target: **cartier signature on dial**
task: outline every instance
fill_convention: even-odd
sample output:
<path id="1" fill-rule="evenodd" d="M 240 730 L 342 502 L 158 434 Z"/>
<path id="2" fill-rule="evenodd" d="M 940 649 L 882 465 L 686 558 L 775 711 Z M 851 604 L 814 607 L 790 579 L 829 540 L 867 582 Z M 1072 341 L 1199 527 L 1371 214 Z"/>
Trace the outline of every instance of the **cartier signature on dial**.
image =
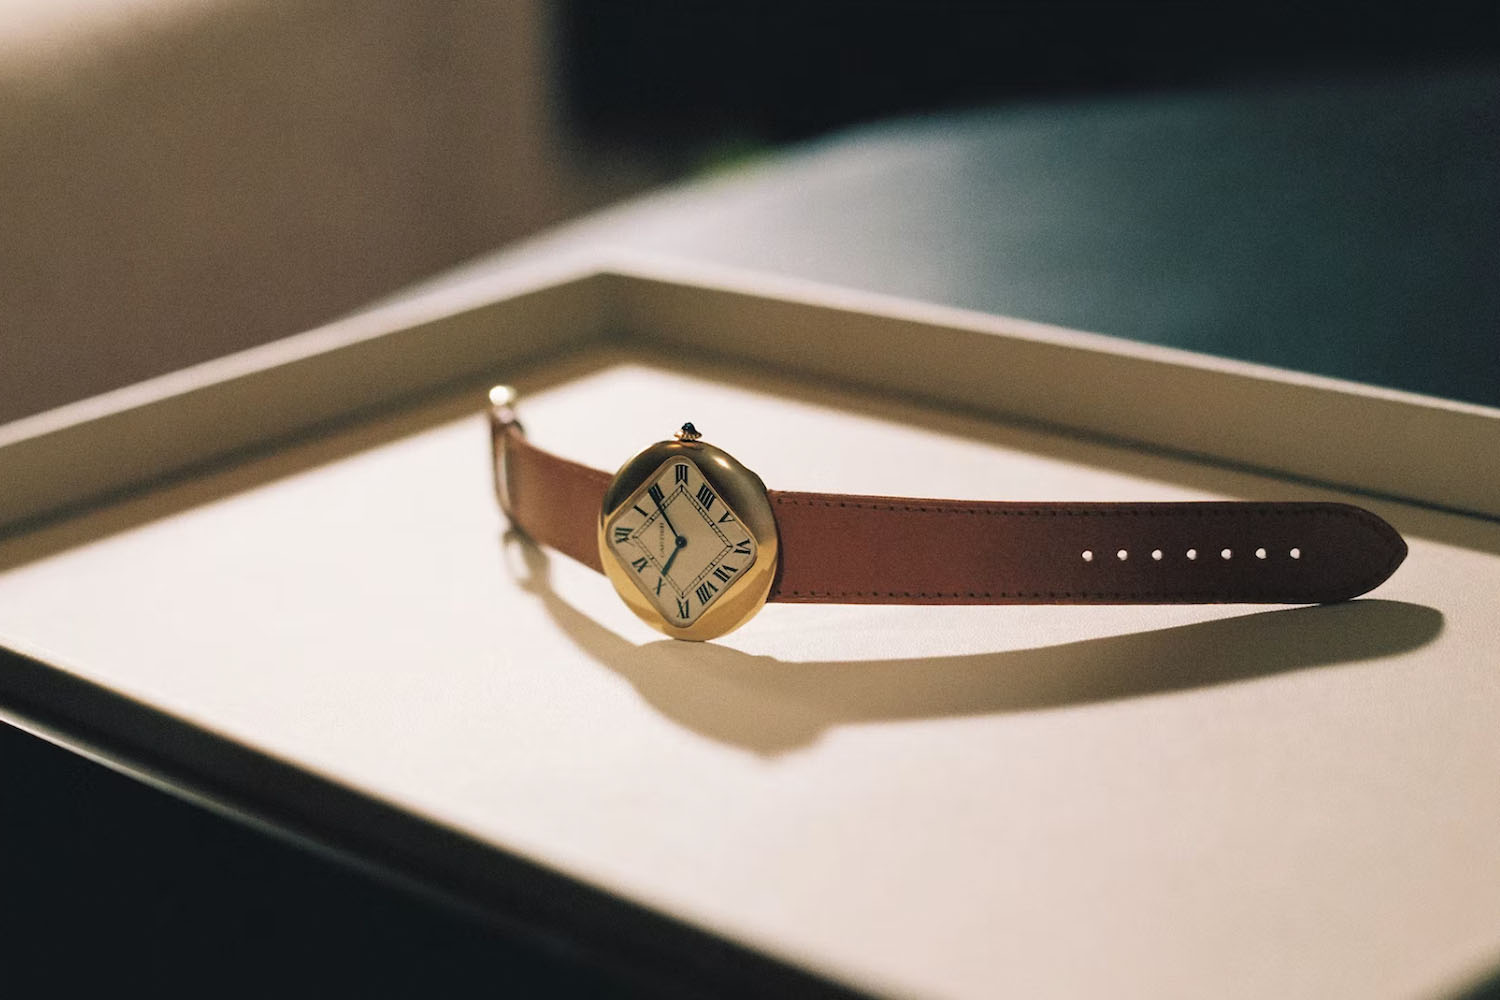
<path id="1" fill-rule="evenodd" d="M 997 604 L 1323 603 L 1353 598 L 1385 582 L 1406 556 L 1405 540 L 1380 517 L 1358 506 L 1324 502 L 1022 502 L 769 491 L 759 477 L 722 449 L 708 443 L 691 423 L 628 459 L 614 475 L 569 461 L 530 444 L 517 417 L 515 391 L 501 385 L 490 392 L 490 411 L 496 496 L 514 527 L 605 575 L 635 615 L 670 637 L 692 640 L 714 639 L 749 621 L 766 603 Z"/>

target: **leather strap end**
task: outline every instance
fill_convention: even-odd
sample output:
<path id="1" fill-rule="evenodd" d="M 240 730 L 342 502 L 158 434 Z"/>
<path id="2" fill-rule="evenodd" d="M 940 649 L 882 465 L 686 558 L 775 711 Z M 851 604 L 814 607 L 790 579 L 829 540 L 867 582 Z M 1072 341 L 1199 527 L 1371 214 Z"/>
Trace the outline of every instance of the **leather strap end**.
<path id="1" fill-rule="evenodd" d="M 502 429 L 495 436 L 497 471 L 497 488 L 503 490 L 509 501 L 508 514 L 514 526 L 539 543 L 555 549 L 602 574 L 597 543 L 597 524 L 604 493 L 611 479 L 609 474 L 550 454 L 529 443 L 516 424 Z"/>
<path id="2" fill-rule="evenodd" d="M 1385 581 L 1406 556 L 1406 544 L 1390 525 L 1369 511 L 1343 503 L 1184 502 L 1178 503 L 1013 503 L 773 492 L 772 499 L 782 541 L 782 564 L 771 600 L 804 603 L 958 604 L 1321 603 L 1352 599 Z"/>

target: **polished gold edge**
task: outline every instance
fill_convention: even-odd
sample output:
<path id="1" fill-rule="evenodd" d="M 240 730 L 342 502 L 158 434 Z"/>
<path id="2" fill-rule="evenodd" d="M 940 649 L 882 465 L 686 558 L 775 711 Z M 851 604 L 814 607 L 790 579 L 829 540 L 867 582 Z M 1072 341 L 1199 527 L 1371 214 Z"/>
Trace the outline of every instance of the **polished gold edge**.
<path id="1" fill-rule="evenodd" d="M 509 495 L 509 472 L 505 444 L 506 433 L 512 429 L 524 435 L 524 429 L 514 408 L 519 399 L 519 394 L 511 385 L 495 385 L 489 392 L 489 420 L 491 435 L 493 481 L 496 498 L 502 511 L 514 526 L 515 521 Z"/>
<path id="2" fill-rule="evenodd" d="M 779 544 L 774 517 L 765 486 L 759 477 L 721 449 L 698 440 L 680 440 L 655 443 L 623 464 L 606 490 L 597 525 L 597 536 L 601 565 L 617 592 L 636 615 L 662 633 L 676 639 L 700 641 L 726 635 L 752 618 L 766 604 L 779 561 Z M 684 628 L 667 620 L 641 590 L 607 542 L 606 527 L 612 518 L 627 506 L 632 497 L 664 464 L 677 457 L 689 458 L 750 533 L 757 548 L 755 560 L 697 620 Z"/>

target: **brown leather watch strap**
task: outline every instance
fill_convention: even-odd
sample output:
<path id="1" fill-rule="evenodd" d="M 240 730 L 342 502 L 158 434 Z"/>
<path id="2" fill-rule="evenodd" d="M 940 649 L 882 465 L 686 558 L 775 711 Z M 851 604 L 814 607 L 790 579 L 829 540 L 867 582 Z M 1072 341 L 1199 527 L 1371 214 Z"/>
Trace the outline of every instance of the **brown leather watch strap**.
<path id="1" fill-rule="evenodd" d="M 949 604 L 1319 603 L 1351 599 L 1389 578 L 1408 551 L 1400 535 L 1377 515 L 1348 504 L 1307 502 L 1033 503 L 941 500 L 769 491 L 780 539 L 781 566 L 769 600 L 804 603 Z M 497 489 L 514 522 L 536 540 L 600 571 L 596 537 L 599 509 L 611 475 L 538 450 L 512 424 L 497 434 Z"/>
<path id="2" fill-rule="evenodd" d="M 536 542 L 549 546 L 602 573 L 597 544 L 597 528 L 604 492 L 612 478 L 609 474 L 553 455 L 530 444 L 514 423 L 496 434 L 496 492 L 510 520 Z"/>
<path id="3" fill-rule="evenodd" d="M 1317 603 L 1349 599 L 1382 583 L 1405 557 L 1406 545 L 1387 523 L 1362 508 L 1336 503 L 1186 502 L 1176 503 L 1035 503 L 977 502 L 773 492 L 771 496 L 782 544 L 781 570 L 771 599 L 791 602 L 940 604 Z"/>

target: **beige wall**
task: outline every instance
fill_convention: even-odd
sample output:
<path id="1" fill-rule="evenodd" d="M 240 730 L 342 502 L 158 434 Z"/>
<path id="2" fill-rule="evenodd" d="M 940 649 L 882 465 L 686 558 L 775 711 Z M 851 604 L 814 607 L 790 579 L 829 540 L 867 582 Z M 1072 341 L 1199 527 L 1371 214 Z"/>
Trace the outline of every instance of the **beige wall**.
<path id="1" fill-rule="evenodd" d="M 533 0 L 414 3 L 403 0 L 302 0 L 132 0 L 109 11 L 79 0 L 56 8 L 11 0 L 0 6 L 0 422 L 315 325 L 379 295 L 541 226 L 576 207 L 578 184 L 561 156 L 550 105 L 546 17 Z"/>

